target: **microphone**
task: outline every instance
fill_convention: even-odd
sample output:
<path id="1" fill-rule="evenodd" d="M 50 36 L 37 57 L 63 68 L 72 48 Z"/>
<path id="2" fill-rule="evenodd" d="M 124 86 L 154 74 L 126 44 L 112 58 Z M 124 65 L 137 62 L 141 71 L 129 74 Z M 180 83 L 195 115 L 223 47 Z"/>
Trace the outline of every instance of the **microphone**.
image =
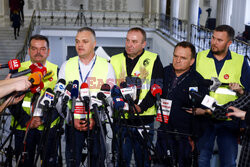
<path id="1" fill-rule="evenodd" d="M 8 63 L 9 64 L 4 64 L 0 65 L 0 69 L 5 68 L 9 68 L 11 70 L 16 70 L 21 67 L 21 65 L 20 60 L 16 59 L 11 59 L 13 60 L 9 60 Z"/>
<path id="2" fill-rule="evenodd" d="M 110 105 L 108 103 L 107 100 L 110 96 L 111 92 L 110 94 L 110 85 L 108 84 L 103 84 L 101 87 L 101 91 L 97 93 L 97 99 L 101 100 L 104 106 L 107 107 Z"/>
<path id="3" fill-rule="evenodd" d="M 122 96 L 122 94 L 120 88 L 116 85 L 114 85 L 111 90 L 111 97 L 115 97 L 120 96 L 118 97 Z"/>
<path id="4" fill-rule="evenodd" d="M 30 92 L 33 94 L 40 92 L 44 87 L 44 83 L 42 82 L 41 81 L 39 85 L 32 85 L 28 90 L 20 92 L 15 96 L 17 97 L 22 96 L 22 95 L 27 93 Z"/>
<path id="5" fill-rule="evenodd" d="M 207 79 L 204 79 L 202 83 L 204 85 L 208 87 L 209 87 L 210 91 L 216 91 L 216 89 L 217 89 L 221 86 L 227 86 L 230 84 L 228 83 L 221 83 L 217 77 L 211 77 L 211 80 Z"/>
<path id="6" fill-rule="evenodd" d="M 78 99 L 79 89 L 79 81 L 78 80 L 74 80 L 73 83 L 71 92 L 72 104 L 72 110 L 71 108 L 72 113 L 74 113 L 76 102 L 77 97 Z"/>
<path id="7" fill-rule="evenodd" d="M 50 107 L 52 102 L 54 98 L 54 94 L 51 88 L 47 88 L 44 94 L 44 96 L 41 101 L 41 105 L 45 107 L 46 108 Z"/>
<path id="8" fill-rule="evenodd" d="M 65 88 L 66 81 L 63 79 L 59 79 L 56 85 L 55 86 L 54 90 L 55 96 L 54 100 L 53 105 L 56 105 L 58 101 L 59 96 L 64 92 Z"/>
<path id="9" fill-rule="evenodd" d="M 107 98 L 111 96 L 111 92 L 110 91 L 111 89 L 109 84 L 104 84 L 102 85 L 100 91 L 101 89 L 100 93 L 101 91 Z"/>
<path id="10" fill-rule="evenodd" d="M 136 101 L 136 91 L 137 93 L 136 89 L 136 86 L 128 87 L 127 83 L 125 82 L 121 82 L 120 85 L 122 96 L 127 100 L 133 102 L 135 99 Z"/>
<path id="11" fill-rule="evenodd" d="M 151 88 L 151 93 L 155 98 L 156 96 L 157 102 L 160 102 L 160 97 L 162 94 L 162 90 L 160 86 L 156 84 L 153 84 Z"/>
<path id="12" fill-rule="evenodd" d="M 14 78 L 25 75 L 29 73 L 31 73 L 39 71 L 41 72 L 43 76 L 45 76 L 47 72 L 46 66 L 45 68 L 41 63 L 34 63 L 30 65 L 29 68 L 29 69 L 16 73 L 12 74 L 10 77 L 10 78 Z"/>
<path id="13" fill-rule="evenodd" d="M 42 79 L 43 77 L 41 72 L 35 72 L 31 74 L 28 79 L 33 85 L 39 85 L 40 83 L 41 81 L 42 83 Z"/>
<path id="14" fill-rule="evenodd" d="M 215 117 L 215 118 L 220 119 L 224 119 L 229 118 L 226 115 L 226 113 L 231 112 L 229 111 L 225 108 L 221 106 L 218 105 L 216 100 L 212 97 L 207 95 L 202 95 L 201 93 L 193 91 L 190 91 L 189 93 L 192 99 L 192 101 L 197 101 L 195 102 L 199 103 L 204 106 L 210 109 Z M 234 120 L 235 118 L 230 117 Z"/>
<path id="15" fill-rule="evenodd" d="M 54 96 L 53 92 L 51 88 L 47 88 L 45 92 L 44 91 L 44 95 L 39 97 L 39 99 L 38 99 L 35 107 L 33 116 L 38 116 L 42 117 L 43 115 L 43 109 L 47 111 L 47 110 L 50 106 L 54 98 Z"/>
<path id="16" fill-rule="evenodd" d="M 90 94 L 89 90 L 88 85 L 87 83 L 82 83 L 80 89 L 80 96 L 81 100 L 85 102 L 85 105 L 88 105 L 90 101 L 90 97 L 89 99 Z"/>
<path id="17" fill-rule="evenodd" d="M 119 111 L 123 110 L 124 106 L 125 108 L 125 103 L 123 99 L 118 96 L 114 96 L 113 99 L 113 105 L 115 110 Z"/>
<path id="18" fill-rule="evenodd" d="M 63 99 L 63 103 L 66 104 L 71 98 L 72 83 L 73 82 L 69 82 L 66 87 L 64 93 Z"/>
<path id="19" fill-rule="evenodd" d="M 142 80 L 138 77 L 131 76 L 127 76 L 126 79 L 126 80 L 128 87 L 131 87 L 136 86 L 136 99 L 134 101 L 136 102 L 134 103 L 138 103 L 140 94 L 142 87 Z"/>

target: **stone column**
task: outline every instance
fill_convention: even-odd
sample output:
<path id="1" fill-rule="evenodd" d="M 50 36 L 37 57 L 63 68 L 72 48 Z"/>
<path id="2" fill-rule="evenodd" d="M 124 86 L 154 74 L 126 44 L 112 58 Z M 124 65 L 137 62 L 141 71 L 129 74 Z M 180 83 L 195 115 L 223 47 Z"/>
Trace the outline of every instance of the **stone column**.
<path id="1" fill-rule="evenodd" d="M 217 8 L 216 23 L 217 26 L 222 24 L 226 24 L 230 25 L 232 10 L 232 8 L 233 0 L 218 0 L 217 4 Z"/>
<path id="2" fill-rule="evenodd" d="M 191 41 L 190 40 L 191 24 L 197 25 L 198 19 L 199 4 L 199 0 L 189 0 L 188 13 L 188 20 L 187 35 L 187 41 Z"/>

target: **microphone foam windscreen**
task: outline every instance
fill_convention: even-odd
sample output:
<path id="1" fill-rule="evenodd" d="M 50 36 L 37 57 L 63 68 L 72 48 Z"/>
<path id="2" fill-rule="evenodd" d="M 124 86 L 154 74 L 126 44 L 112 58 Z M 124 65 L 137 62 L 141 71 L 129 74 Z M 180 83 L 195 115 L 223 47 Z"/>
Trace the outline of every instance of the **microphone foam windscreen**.
<path id="1" fill-rule="evenodd" d="M 80 89 L 88 88 L 88 84 L 84 82 L 85 83 L 82 83 L 80 88 L 82 88 Z"/>
<path id="2" fill-rule="evenodd" d="M 117 96 L 121 96 L 122 94 L 120 88 L 116 85 L 115 84 L 111 90 L 111 96 L 113 97 Z"/>
<path id="3" fill-rule="evenodd" d="M 156 84 L 155 84 L 153 85 L 152 85 L 151 89 L 151 93 L 153 96 L 157 96 L 155 95 L 158 94 L 162 95 L 162 90 L 160 86 Z"/>
<path id="4" fill-rule="evenodd" d="M 108 84 L 103 84 L 101 87 L 101 91 L 110 91 L 110 85 Z"/>
<path id="5" fill-rule="evenodd" d="M 38 85 L 32 85 L 30 88 L 31 93 L 35 94 L 36 93 L 41 91 L 44 87 L 44 83 L 42 82 Z"/>
<path id="6" fill-rule="evenodd" d="M 35 72 L 31 74 L 28 79 L 33 85 L 39 85 L 42 79 L 42 75 L 41 72 Z"/>
<path id="7" fill-rule="evenodd" d="M 66 83 L 65 79 L 61 79 L 63 78 L 59 79 L 57 83 L 62 83 L 64 86 Z"/>
<path id="8" fill-rule="evenodd" d="M 9 61 L 8 64 L 10 70 L 16 70 L 21 67 L 21 64 L 19 60 L 17 59 L 13 59 Z"/>
<path id="9" fill-rule="evenodd" d="M 97 98 L 100 100 L 102 100 L 106 98 L 105 94 L 103 92 L 99 92 L 98 94 L 97 92 Z"/>
<path id="10" fill-rule="evenodd" d="M 115 110 L 118 110 L 124 108 L 125 103 L 124 103 L 123 99 L 118 96 L 114 96 L 116 97 L 113 97 L 113 101 Z"/>
<path id="11" fill-rule="evenodd" d="M 71 98 L 77 98 L 79 93 L 79 88 L 78 90 L 79 86 L 79 81 L 78 80 L 74 80 L 72 86 L 71 94 Z"/>
<path id="12" fill-rule="evenodd" d="M 127 88 L 128 86 L 126 82 L 121 82 L 120 85 L 121 90 L 123 88 Z"/>

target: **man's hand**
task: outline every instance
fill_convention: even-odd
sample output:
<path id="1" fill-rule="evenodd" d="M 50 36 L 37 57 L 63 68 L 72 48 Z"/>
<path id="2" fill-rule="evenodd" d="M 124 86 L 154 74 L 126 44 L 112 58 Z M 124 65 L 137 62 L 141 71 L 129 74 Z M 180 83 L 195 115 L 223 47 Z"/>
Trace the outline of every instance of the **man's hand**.
<path id="1" fill-rule="evenodd" d="M 208 109 L 194 108 L 194 111 L 195 115 L 205 115 L 207 113 L 211 115 L 212 113 L 213 112 L 209 109 Z M 191 107 L 188 111 L 187 109 L 186 112 L 190 113 L 191 115 L 193 112 Z"/>
<path id="2" fill-rule="evenodd" d="M 88 127 L 87 126 L 87 120 L 74 119 L 74 126 L 77 130 L 82 131 L 87 131 Z M 89 129 L 92 130 L 95 124 L 95 122 L 93 118 L 90 118 L 90 120 Z"/>
<path id="3" fill-rule="evenodd" d="M 40 117 L 36 116 L 35 115 L 32 119 L 30 127 L 31 129 L 36 128 L 38 128 L 41 124 L 42 126 L 42 122 Z"/>
<path id="4" fill-rule="evenodd" d="M 16 82 L 15 83 L 16 91 L 22 91 L 26 90 L 32 85 L 30 81 L 29 81 L 27 76 L 22 76 L 19 78 L 21 79 Z"/>
<path id="5" fill-rule="evenodd" d="M 10 97 L 6 100 L 4 102 L 0 107 L 0 113 L 7 107 L 11 105 L 17 104 L 18 103 L 24 98 L 25 94 L 24 95 L 17 97 L 15 97 L 15 95 Z"/>
<path id="6" fill-rule="evenodd" d="M 239 85 L 241 84 L 235 83 L 229 83 L 229 88 L 234 91 L 240 94 L 241 95 L 245 94 L 244 93 L 244 89 Z"/>
<path id="7" fill-rule="evenodd" d="M 233 110 L 233 112 L 230 112 L 225 115 L 230 116 L 234 116 L 242 119 L 243 121 L 245 118 L 246 112 L 239 109 L 235 107 L 231 106 L 227 109 L 229 110 Z"/>
<path id="8" fill-rule="evenodd" d="M 135 104 L 135 107 L 139 114 L 140 112 L 141 114 L 141 109 L 139 105 Z M 134 113 L 136 113 L 135 109 L 134 108 Z"/>

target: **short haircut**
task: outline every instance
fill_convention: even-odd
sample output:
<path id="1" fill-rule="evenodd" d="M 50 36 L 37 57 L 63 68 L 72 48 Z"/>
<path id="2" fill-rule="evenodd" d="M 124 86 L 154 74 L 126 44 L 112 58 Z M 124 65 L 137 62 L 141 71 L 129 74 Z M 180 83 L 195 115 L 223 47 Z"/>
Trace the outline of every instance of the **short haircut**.
<path id="1" fill-rule="evenodd" d="M 78 33 L 86 31 L 91 32 L 92 36 L 93 34 L 94 40 L 96 40 L 96 36 L 95 32 L 92 28 L 88 27 L 83 27 L 79 29 L 78 28 L 77 33 Z"/>
<path id="2" fill-rule="evenodd" d="M 146 33 L 142 28 L 138 27 L 135 27 L 130 29 L 129 28 L 128 32 L 134 31 L 139 32 L 143 35 L 143 42 L 146 41 Z"/>
<path id="3" fill-rule="evenodd" d="M 174 52 L 177 46 L 178 48 L 178 46 L 181 47 L 186 48 L 190 48 L 191 52 L 191 58 L 195 58 L 196 52 L 195 46 L 191 43 L 186 41 L 182 41 L 182 42 L 177 43 L 175 47 L 174 48 Z"/>
<path id="4" fill-rule="evenodd" d="M 42 40 L 46 41 L 48 49 L 49 47 L 49 41 L 47 37 L 42 35 L 37 34 L 32 36 L 31 36 L 29 40 L 29 47 L 31 47 L 31 42 L 33 39 L 36 40 Z"/>
<path id="5" fill-rule="evenodd" d="M 221 25 L 217 26 L 214 30 L 215 31 L 223 32 L 223 31 L 227 32 L 229 39 L 232 40 L 234 39 L 235 32 L 233 28 L 231 26 L 227 25 Z"/>

